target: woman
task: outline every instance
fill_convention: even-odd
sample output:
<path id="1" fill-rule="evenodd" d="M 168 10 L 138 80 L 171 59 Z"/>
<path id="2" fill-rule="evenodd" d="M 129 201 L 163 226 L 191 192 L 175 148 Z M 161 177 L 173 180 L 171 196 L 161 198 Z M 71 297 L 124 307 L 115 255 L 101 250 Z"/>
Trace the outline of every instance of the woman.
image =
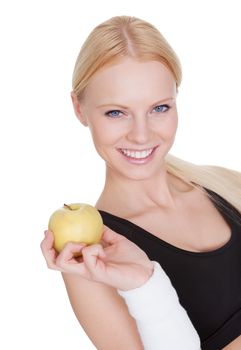
<path id="1" fill-rule="evenodd" d="M 61 271 L 74 312 L 87 334 L 98 349 L 164 349 L 200 349 L 199 338 L 203 349 L 241 349 L 241 174 L 221 167 L 194 165 L 171 156 L 169 152 L 174 141 L 177 127 L 177 116 L 176 99 L 181 80 L 181 66 L 176 54 L 157 29 L 150 24 L 134 17 L 118 16 L 110 19 L 96 27 L 91 33 L 82 47 L 76 63 L 73 78 L 72 100 L 76 115 L 82 124 L 89 127 L 97 151 L 106 163 L 106 179 L 103 191 L 95 204 L 104 219 L 105 229 L 101 244 L 87 247 L 79 244 L 68 244 L 58 256 L 53 248 L 53 235 L 48 231 L 41 245 L 48 267 Z M 74 259 L 74 252 L 82 250 L 82 260 Z"/>

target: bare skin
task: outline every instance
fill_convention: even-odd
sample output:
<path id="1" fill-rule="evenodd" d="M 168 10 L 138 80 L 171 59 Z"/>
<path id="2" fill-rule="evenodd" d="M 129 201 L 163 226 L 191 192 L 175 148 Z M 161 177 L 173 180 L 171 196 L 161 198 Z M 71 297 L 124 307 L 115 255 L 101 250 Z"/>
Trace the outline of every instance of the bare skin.
<path id="1" fill-rule="evenodd" d="M 174 78 L 168 69 L 158 62 L 137 62 L 131 59 L 125 59 L 122 63 L 106 68 L 95 75 L 88 86 L 85 95 L 85 99 L 81 104 L 73 95 L 73 99 L 76 115 L 85 126 L 89 126 L 97 152 L 106 161 L 106 182 L 102 193 L 96 204 L 97 208 L 128 219 L 163 239 L 184 249 L 195 251 L 206 251 L 215 249 L 226 243 L 230 237 L 230 230 L 227 224 L 206 196 L 200 191 L 188 185 L 168 173 L 165 168 L 165 157 L 173 144 L 177 128 L 178 120 L 176 104 L 176 87 Z M 134 164 L 126 159 L 119 151 L 119 149 L 137 150 L 145 150 L 153 147 L 157 147 L 153 158 L 148 162 L 141 164 Z M 162 107 L 167 103 L 170 109 L 157 110 L 154 101 L 166 101 L 157 104 Z M 109 110 L 113 111 L 110 118 L 104 114 Z M 112 103 L 105 107 L 101 106 L 107 103 Z M 137 87 L 141 87 L 137 94 Z M 122 108 L 119 104 L 127 107 Z"/>
<path id="2" fill-rule="evenodd" d="M 207 197 L 196 189 L 191 188 L 179 180 L 168 174 L 163 166 L 151 174 L 149 169 L 136 169 L 142 174 L 137 177 L 134 169 L 129 164 L 129 171 L 128 175 L 119 169 L 109 165 L 107 161 L 106 180 L 105 187 L 102 194 L 96 204 L 97 208 L 110 212 L 118 216 L 124 217 L 170 243 L 183 249 L 197 252 L 210 251 L 218 248 L 227 243 L 231 235 L 229 226 Z M 156 159 L 162 164 L 166 153 L 170 149 L 175 136 L 177 125 L 177 114 L 175 102 L 176 94 L 175 83 L 169 71 L 163 71 L 161 80 L 158 81 L 158 73 L 150 83 L 151 78 L 143 76 L 143 81 L 138 84 L 137 82 L 142 66 L 127 60 L 126 63 L 101 73 L 87 90 L 87 96 L 98 104 L 98 99 L 105 100 L 108 95 L 108 101 L 119 100 L 130 108 L 121 110 L 122 120 L 111 120 L 123 126 L 129 118 L 133 127 L 127 127 L 121 136 L 118 135 L 117 144 L 113 143 L 113 146 L 134 149 L 145 149 L 160 143 L 164 149 Z M 143 111 L 147 111 L 152 101 L 158 100 L 158 94 L 153 98 L 159 87 L 162 97 L 172 97 L 172 112 L 166 118 L 161 127 L 154 133 L 151 122 L 144 122 L 147 117 Z M 98 148 L 98 129 L 92 126 L 91 111 L 90 104 L 86 103 L 86 109 L 85 120 L 89 125 Z M 115 78 L 115 72 L 117 77 L 124 76 L 115 90 L 109 90 L 108 80 Z M 130 91 L 136 91 L 136 86 L 148 86 L 147 90 L 138 89 L 138 94 L 130 95 Z M 229 346 L 240 346 L 241 336 Z M 155 63 L 146 67 L 148 72 L 156 69 Z M 77 107 L 76 115 L 83 118 Z M 102 138 L 106 137 L 109 132 L 108 127 Z M 125 81 L 126 76 L 132 76 L 131 80 Z M 96 88 L 99 92 L 96 100 Z M 149 90 L 153 93 L 149 99 Z M 142 64 L 148 66 L 149 62 Z M 120 107 L 114 105 L 113 109 Z M 158 86 L 159 81 L 163 84 Z M 146 100 L 150 103 L 145 104 Z"/>
<path id="3" fill-rule="evenodd" d="M 97 202 L 96 207 L 129 220 L 175 246 L 191 251 L 200 252 L 213 250 L 219 248 L 230 239 L 230 228 L 203 192 L 186 184 L 182 181 L 167 173 L 165 166 L 165 157 L 171 148 L 174 141 L 178 123 L 176 100 L 177 95 L 175 81 L 170 71 L 161 62 L 139 62 L 128 58 L 115 65 L 100 70 L 92 77 L 86 89 L 84 98 L 81 102 L 73 92 L 72 99 L 76 115 L 82 124 L 90 129 L 96 149 L 106 164 L 106 179 L 104 188 Z M 88 319 L 77 312 L 83 308 L 75 296 L 78 289 L 83 291 L 83 285 L 77 286 L 78 282 L 65 274 L 70 267 L 66 265 L 72 258 L 75 248 L 71 245 L 57 259 L 52 250 L 50 235 L 42 246 L 43 252 L 50 267 L 64 272 L 64 279 L 77 316 L 82 324 Z M 122 323 L 131 325 L 132 331 L 127 336 L 133 343 L 132 349 L 141 349 L 137 333 L 126 313 Z M 103 327 L 96 342 L 98 348 L 111 349 L 110 345 L 102 345 L 105 331 Z M 97 254 L 91 254 L 90 250 L 86 250 L 86 265 L 90 270 L 92 265 L 88 264 L 89 258 L 99 256 L 103 253 L 100 246 Z M 225 348 L 227 350 L 238 350 L 241 345 L 241 337 L 239 337 Z M 108 320 L 113 326 L 118 324 L 117 310 L 113 316 L 109 310 Z M 147 273 L 142 281 L 150 276 L 151 266 L 143 255 L 143 260 Z M 91 320 L 86 325 L 87 334 L 96 337 L 96 330 L 91 330 Z M 92 289 L 86 286 L 86 295 L 90 294 Z M 111 305 L 107 305 L 107 297 L 105 309 L 111 310 Z M 116 300 L 114 304 L 119 302 L 115 295 Z M 84 251 L 85 247 L 78 247 Z M 147 151 L 151 151 L 150 157 Z"/>
<path id="4" fill-rule="evenodd" d="M 98 208 L 124 218 L 143 228 L 147 231 L 167 242 L 182 249 L 195 252 L 205 252 L 214 250 L 221 247 L 229 241 L 231 235 L 230 228 L 220 213 L 219 213 L 210 200 L 199 188 L 195 188 L 179 183 L 183 187 L 181 193 L 176 193 L 173 199 L 175 204 L 175 208 L 167 208 L 159 207 L 154 205 L 144 210 L 128 212 L 128 203 L 123 212 L 117 211 L 113 205 L 111 207 L 108 205 L 109 201 L 104 199 L 98 201 L 97 206 Z M 172 178 L 173 175 L 168 176 Z M 176 179 L 174 181 L 180 181 Z"/>
<path id="5" fill-rule="evenodd" d="M 239 350 L 241 347 L 241 336 L 240 336 L 237 338 L 228 345 L 227 346 L 222 349 L 224 350 Z"/>

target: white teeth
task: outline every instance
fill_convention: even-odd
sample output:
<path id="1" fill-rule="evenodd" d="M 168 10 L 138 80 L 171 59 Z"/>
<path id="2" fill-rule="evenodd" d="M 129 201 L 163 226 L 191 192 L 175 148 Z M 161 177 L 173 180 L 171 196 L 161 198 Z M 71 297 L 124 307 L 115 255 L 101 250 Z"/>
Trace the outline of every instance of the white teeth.
<path id="1" fill-rule="evenodd" d="M 123 153 L 128 156 L 128 157 L 135 158 L 139 159 L 148 157 L 152 152 L 153 151 L 153 147 L 152 149 L 141 151 L 132 151 L 124 149 L 121 149 L 122 153 Z"/>

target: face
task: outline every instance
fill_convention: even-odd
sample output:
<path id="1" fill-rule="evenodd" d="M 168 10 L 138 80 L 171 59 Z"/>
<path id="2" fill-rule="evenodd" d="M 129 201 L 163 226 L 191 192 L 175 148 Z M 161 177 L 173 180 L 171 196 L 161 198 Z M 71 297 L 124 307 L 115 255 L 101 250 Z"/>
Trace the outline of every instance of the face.
<path id="1" fill-rule="evenodd" d="M 72 95 L 74 107 L 77 116 L 85 126 L 89 126 L 96 150 L 106 163 L 108 174 L 125 177 L 129 179 L 142 180 L 149 178 L 159 173 L 163 168 L 164 160 L 173 143 L 177 127 L 176 92 L 176 85 L 173 75 L 162 63 L 155 61 L 141 62 L 131 59 L 124 59 L 121 63 L 103 68 L 92 77 L 86 89 L 84 100 L 80 103 L 74 95 Z"/>

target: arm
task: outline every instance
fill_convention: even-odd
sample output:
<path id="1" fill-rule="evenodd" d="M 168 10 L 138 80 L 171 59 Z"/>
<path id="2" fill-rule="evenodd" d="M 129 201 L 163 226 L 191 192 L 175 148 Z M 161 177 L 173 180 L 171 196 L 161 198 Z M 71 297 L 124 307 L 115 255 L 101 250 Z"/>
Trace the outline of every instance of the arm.
<path id="1" fill-rule="evenodd" d="M 70 302 L 77 319 L 87 335 L 98 350 L 144 350 L 140 338 L 135 321 L 130 315 L 123 299 L 118 294 L 116 289 L 97 282 L 89 281 L 77 275 L 62 273 L 63 277 Z"/>
<path id="2" fill-rule="evenodd" d="M 118 292 L 124 299 L 128 307 L 130 313 L 136 320 L 137 325 L 145 350 L 167 350 L 171 349 L 186 350 L 196 350 L 200 349 L 200 342 L 199 337 L 187 315 L 186 311 L 182 307 L 179 302 L 177 294 L 166 274 L 158 263 L 154 261 L 154 271 L 152 276 L 145 284 L 138 288 L 127 291 L 118 290 Z"/>
<path id="3" fill-rule="evenodd" d="M 87 334 L 98 348 L 98 350 L 126 349 L 135 350 L 143 350 L 140 340 L 139 335 L 145 346 L 145 350 L 156 350 L 151 345 L 160 342 L 167 347 L 162 350 L 179 349 L 183 341 L 183 333 L 185 342 L 184 347 L 188 344 L 188 337 L 190 332 L 190 346 L 184 349 L 198 350 L 199 338 L 186 313 L 179 303 L 176 293 L 164 271 L 160 267 L 158 275 L 153 263 L 139 247 L 124 237 L 105 227 L 103 235 L 104 247 L 100 244 L 86 246 L 82 244 L 68 243 L 58 256 L 53 247 L 53 236 L 49 231 L 41 246 L 48 267 L 62 272 L 71 303 L 76 315 Z M 137 320 L 138 330 L 134 320 L 128 312 L 127 306 L 119 293 L 124 293 L 130 312 Z M 155 307 L 150 308 L 150 313 L 146 313 L 146 303 L 150 303 L 152 297 L 155 302 Z M 79 251 L 83 252 L 81 258 L 74 258 Z M 183 329 L 179 328 L 177 320 L 182 323 Z M 137 292 L 138 298 L 130 296 Z M 135 307 L 129 307 L 136 300 Z M 174 333 L 171 338 L 169 332 Z M 164 309 L 167 303 L 168 307 Z"/>

